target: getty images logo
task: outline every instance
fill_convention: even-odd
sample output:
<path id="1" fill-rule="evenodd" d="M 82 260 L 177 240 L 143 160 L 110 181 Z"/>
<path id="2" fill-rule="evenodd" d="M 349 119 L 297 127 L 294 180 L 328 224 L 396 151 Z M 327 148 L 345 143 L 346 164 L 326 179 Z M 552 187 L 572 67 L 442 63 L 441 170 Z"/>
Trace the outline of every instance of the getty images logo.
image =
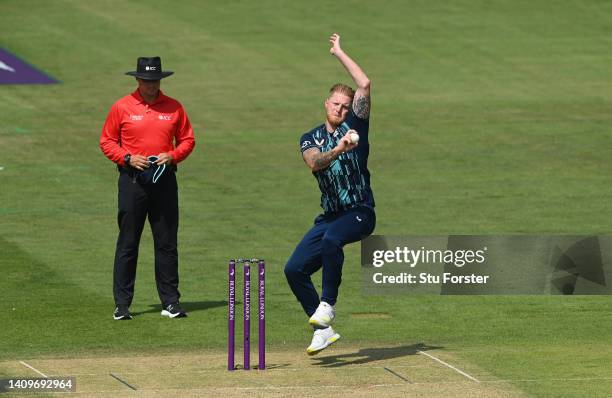
<path id="1" fill-rule="evenodd" d="M 378 268 L 390 263 L 406 263 L 411 269 L 420 264 L 430 264 L 441 263 L 452 264 L 459 268 L 465 265 L 474 263 L 481 264 L 486 261 L 486 254 L 488 250 L 486 246 L 478 250 L 453 250 L 427 249 L 423 246 L 418 249 L 412 249 L 408 247 L 397 247 L 393 250 L 375 250 L 372 254 L 372 266 Z"/>

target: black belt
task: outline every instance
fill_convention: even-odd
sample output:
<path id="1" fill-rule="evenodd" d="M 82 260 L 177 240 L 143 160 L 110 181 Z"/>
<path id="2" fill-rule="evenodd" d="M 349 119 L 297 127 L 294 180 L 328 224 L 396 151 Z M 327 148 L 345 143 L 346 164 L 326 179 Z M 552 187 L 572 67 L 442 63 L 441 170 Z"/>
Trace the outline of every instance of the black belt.
<path id="1" fill-rule="evenodd" d="M 117 168 L 119 172 L 127 173 L 131 177 L 141 172 L 141 171 L 135 168 L 128 166 L 123 166 L 117 165 Z M 169 171 L 176 172 L 178 168 L 175 164 L 171 164 L 173 165 L 167 166 L 167 171 Z"/>

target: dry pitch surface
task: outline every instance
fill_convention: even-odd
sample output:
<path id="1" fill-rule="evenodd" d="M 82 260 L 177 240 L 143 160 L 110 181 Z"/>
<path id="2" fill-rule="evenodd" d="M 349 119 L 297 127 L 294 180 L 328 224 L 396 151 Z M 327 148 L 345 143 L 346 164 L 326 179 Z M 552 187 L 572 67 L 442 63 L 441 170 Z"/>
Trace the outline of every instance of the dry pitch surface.
<path id="1" fill-rule="evenodd" d="M 76 376 L 77 392 L 68 396 L 91 397 L 193 397 L 218 396 L 231 397 L 248 395 L 255 396 L 313 396 L 325 393 L 340 397 L 365 397 L 374 396 L 397 397 L 519 397 L 524 395 L 507 382 L 497 379 L 483 370 L 462 361 L 447 351 L 426 350 L 416 346 L 367 348 L 338 346 L 330 348 L 316 356 L 309 357 L 299 350 L 268 352 L 266 371 L 245 371 L 240 368 L 233 372 L 226 371 L 226 353 L 213 352 L 189 353 L 166 356 L 107 357 L 47 359 L 29 359 L 0 362 L 0 371 L 8 376 L 30 377 L 53 376 Z M 237 351 L 236 362 L 242 363 L 242 354 Z M 252 364 L 257 361 L 256 355 L 251 355 Z M 28 395 L 21 393 L 9 395 L 23 397 Z"/>

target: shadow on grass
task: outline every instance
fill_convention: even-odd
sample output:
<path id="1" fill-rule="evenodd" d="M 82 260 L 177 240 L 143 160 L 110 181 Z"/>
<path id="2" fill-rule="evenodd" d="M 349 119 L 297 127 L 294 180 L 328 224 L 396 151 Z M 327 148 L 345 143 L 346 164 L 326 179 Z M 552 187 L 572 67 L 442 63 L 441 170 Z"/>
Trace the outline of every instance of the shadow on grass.
<path id="1" fill-rule="evenodd" d="M 181 300 L 181 305 L 187 313 L 192 312 L 201 311 L 224 306 L 227 307 L 228 304 L 227 301 L 192 301 L 182 302 Z M 133 315 L 139 315 L 151 313 L 159 313 L 162 309 L 160 304 L 149 304 L 150 309 L 142 311 L 132 312 Z"/>
<path id="2" fill-rule="evenodd" d="M 353 353 L 335 355 L 331 355 L 323 357 L 315 357 L 312 359 L 319 362 L 314 364 L 324 367 L 337 367 L 351 365 L 363 364 L 375 361 L 387 360 L 412 355 L 416 355 L 420 351 L 426 351 L 444 348 L 445 347 L 429 346 L 423 343 L 419 343 L 408 346 L 371 348 L 365 348 Z"/>

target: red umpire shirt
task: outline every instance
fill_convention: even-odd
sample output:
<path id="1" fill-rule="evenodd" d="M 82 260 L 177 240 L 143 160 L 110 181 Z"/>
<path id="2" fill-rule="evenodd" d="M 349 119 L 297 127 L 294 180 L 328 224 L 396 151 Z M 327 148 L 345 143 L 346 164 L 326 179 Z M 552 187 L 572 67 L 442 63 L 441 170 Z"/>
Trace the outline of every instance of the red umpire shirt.
<path id="1" fill-rule="evenodd" d="M 112 161 L 121 166 L 125 166 L 124 157 L 128 154 L 133 155 L 156 156 L 164 151 L 173 156 L 173 162 L 176 164 L 185 159 L 193 150 L 195 143 L 193 129 L 184 108 L 178 101 L 165 95 L 160 91 L 157 100 L 152 104 L 147 104 L 137 90 L 130 94 L 120 99 L 112 106 L 103 127 L 100 139 L 100 147 L 105 155 Z"/>
<path id="2" fill-rule="evenodd" d="M 159 91 L 157 98 L 152 104 L 147 104 L 138 89 L 113 104 L 103 127 L 100 139 L 102 153 L 121 168 L 118 181 L 118 217 L 119 234 L 116 247 L 113 276 L 113 293 L 116 306 L 113 316 L 115 320 L 132 319 L 129 309 L 133 299 L 140 238 L 145 221 L 148 217 L 153 235 L 155 255 L 155 280 L 163 310 L 160 314 L 171 318 L 187 316 L 179 303 L 180 294 L 179 289 L 177 236 L 178 228 L 178 189 L 173 166 L 157 181 L 137 181 L 138 170 L 125 166 L 125 155 L 149 157 L 165 153 L 171 155 L 174 165 L 185 159 L 193 150 L 195 143 L 192 127 L 184 109 L 180 103 Z M 127 73 L 140 78 L 161 78 L 169 76 L 172 72 L 161 73 L 161 63 L 158 57 L 151 58 L 139 57 L 137 71 Z M 160 73 L 145 73 L 152 68 Z"/>

